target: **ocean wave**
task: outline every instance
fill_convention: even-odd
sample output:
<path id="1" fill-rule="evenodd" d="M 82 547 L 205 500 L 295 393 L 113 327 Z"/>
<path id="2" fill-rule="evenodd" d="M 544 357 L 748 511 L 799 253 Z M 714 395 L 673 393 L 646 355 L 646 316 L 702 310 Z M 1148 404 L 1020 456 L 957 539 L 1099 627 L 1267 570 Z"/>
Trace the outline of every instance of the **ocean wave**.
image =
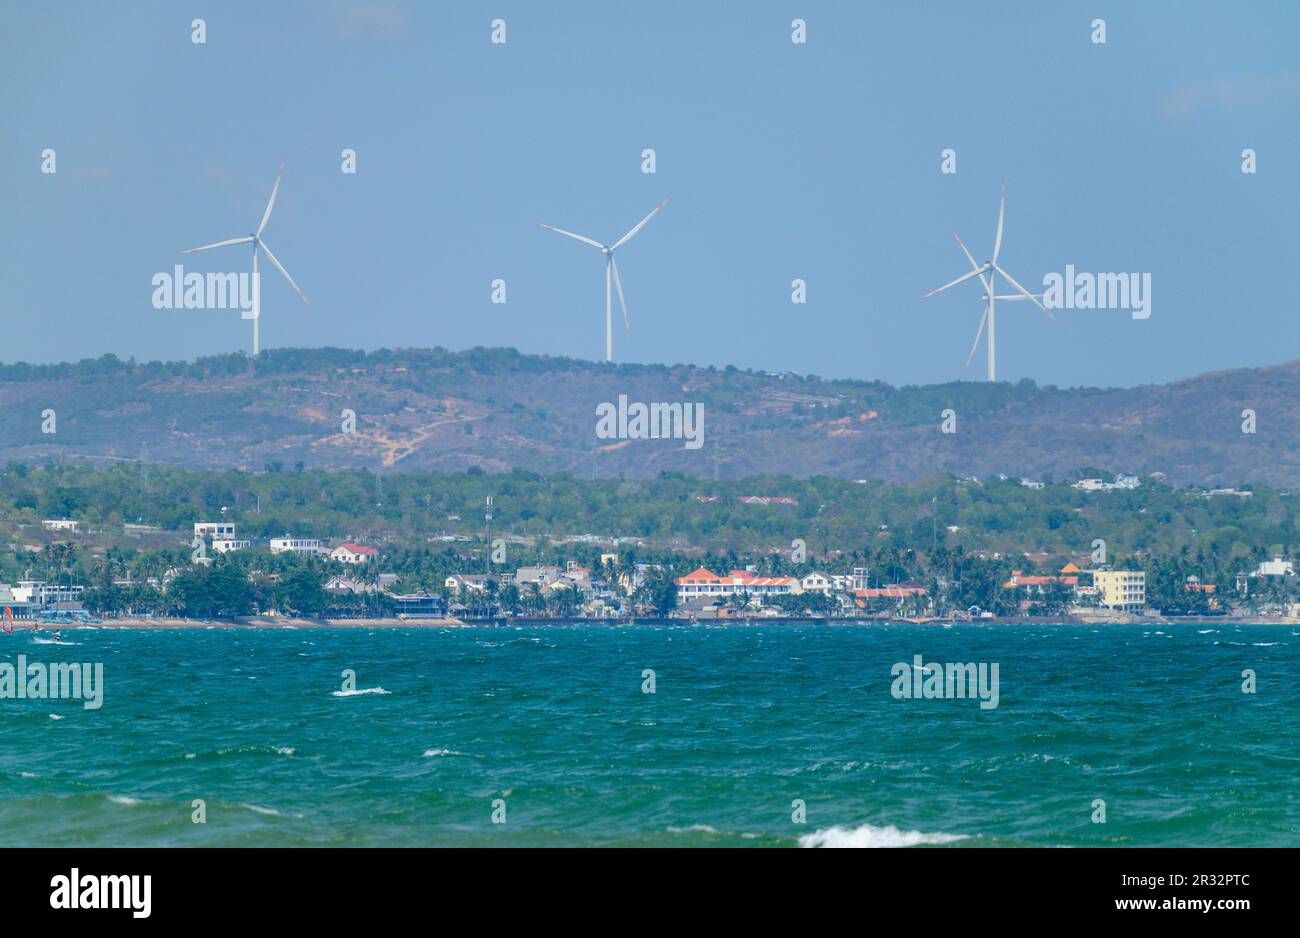
<path id="1" fill-rule="evenodd" d="M 239 803 L 239 807 L 267 816 L 282 817 L 286 816 L 276 809 L 254 805 L 247 803 Z M 301 814 L 287 815 L 293 818 L 303 818 Z"/>
<path id="2" fill-rule="evenodd" d="M 292 747 L 274 747 L 276 752 L 283 755 L 293 755 L 296 749 Z"/>
<path id="3" fill-rule="evenodd" d="M 423 758 L 447 756 L 457 756 L 466 755 L 465 753 L 446 749 L 429 749 L 423 752 Z"/>
<path id="4" fill-rule="evenodd" d="M 106 797 L 112 803 L 129 806 L 138 805 L 142 803 L 139 799 L 132 798 L 127 796 L 114 795 L 110 795 Z"/>
<path id="5" fill-rule="evenodd" d="M 858 848 L 908 847 L 929 844 L 944 844 L 968 839 L 966 835 L 912 831 L 903 831 L 893 826 L 878 827 L 870 824 L 864 824 L 856 828 L 837 826 L 802 836 L 798 840 L 801 847 Z"/>
<path id="6" fill-rule="evenodd" d="M 391 693 L 382 687 L 371 688 L 332 691 L 332 696 L 339 697 L 349 697 L 370 694 L 378 694 L 385 695 Z"/>
<path id="7" fill-rule="evenodd" d="M 56 714 L 49 714 L 49 718 L 53 720 L 60 720 L 64 718 L 60 715 Z"/>

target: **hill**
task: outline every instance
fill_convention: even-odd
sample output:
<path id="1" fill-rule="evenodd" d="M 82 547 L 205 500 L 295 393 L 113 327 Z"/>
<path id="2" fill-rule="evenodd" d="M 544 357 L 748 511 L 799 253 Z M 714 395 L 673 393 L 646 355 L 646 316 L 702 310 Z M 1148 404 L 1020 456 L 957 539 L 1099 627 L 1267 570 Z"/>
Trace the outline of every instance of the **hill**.
<path id="1" fill-rule="evenodd" d="M 63 365 L 0 365 L 0 459 L 40 462 L 51 458 L 156 462 L 193 468 L 344 467 L 395 470 L 569 472 L 584 478 L 649 478 L 667 470 L 702 477 L 819 476 L 905 481 L 936 473 L 1071 478 L 1097 468 L 1141 474 L 1162 473 L 1171 484 L 1216 486 L 1252 483 L 1289 487 L 1300 474 L 1300 362 L 1209 374 L 1165 385 L 1107 389 L 968 382 L 896 388 L 883 383 L 678 365 L 609 364 L 521 354 L 511 349 L 357 351 L 327 348 L 267 350 L 255 360 L 235 354 L 172 363 L 122 361 L 113 356 Z M 703 447 L 690 449 L 679 439 L 609 439 L 596 436 L 597 407 L 618 402 L 621 394 L 630 402 L 704 404 Z M 1242 410 L 1257 413 L 1258 433 L 1242 433 Z M 955 412 L 956 433 L 941 433 L 942 411 Z M 355 432 L 343 432 L 344 410 L 355 411 Z"/>

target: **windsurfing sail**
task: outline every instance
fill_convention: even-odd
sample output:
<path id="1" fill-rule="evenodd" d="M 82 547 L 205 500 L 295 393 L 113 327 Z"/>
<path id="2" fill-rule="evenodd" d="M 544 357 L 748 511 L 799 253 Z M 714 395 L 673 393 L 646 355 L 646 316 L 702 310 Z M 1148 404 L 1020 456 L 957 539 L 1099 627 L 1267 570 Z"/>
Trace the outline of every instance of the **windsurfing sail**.
<path id="1" fill-rule="evenodd" d="M 14 626 L 14 621 L 10 607 L 4 607 L 5 621 L 1 627 L 6 634 L 13 634 Z"/>

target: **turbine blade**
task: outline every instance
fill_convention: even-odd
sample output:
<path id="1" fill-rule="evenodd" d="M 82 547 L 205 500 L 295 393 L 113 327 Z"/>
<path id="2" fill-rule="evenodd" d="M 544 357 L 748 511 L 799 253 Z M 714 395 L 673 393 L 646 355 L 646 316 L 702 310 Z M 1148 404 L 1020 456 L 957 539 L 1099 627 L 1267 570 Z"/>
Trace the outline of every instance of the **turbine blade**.
<path id="1" fill-rule="evenodd" d="M 581 235 L 541 223 L 539 221 L 538 225 L 545 230 L 551 231 L 577 240 L 595 247 L 604 251 L 604 246 L 596 241 Z"/>
<path id="2" fill-rule="evenodd" d="M 1006 278 L 1010 284 L 1018 290 L 1023 296 L 1031 301 L 1041 309 L 1050 319 L 1055 320 L 1055 318 L 1052 314 L 1040 301 L 1035 295 L 1030 293 L 1009 274 L 1001 268 L 995 265 L 996 271 Z"/>
<path id="3" fill-rule="evenodd" d="M 981 318 L 975 339 L 973 344 L 965 366 L 969 367 L 972 361 L 979 344 L 989 313 L 987 304 L 985 310 Z"/>
<path id="4" fill-rule="evenodd" d="M 281 180 L 284 174 L 284 161 L 282 161 L 279 172 L 276 178 L 271 195 L 256 233 L 257 237 L 261 235 L 269 220 L 276 198 Z"/>
<path id="5" fill-rule="evenodd" d="M 671 198 L 667 198 L 660 203 L 646 216 L 613 245 L 609 248 L 613 251 L 628 241 L 646 225 L 651 219 L 656 214 L 666 206 Z"/>
<path id="6" fill-rule="evenodd" d="M 1005 184 L 1003 181 L 1001 192 L 996 236 L 992 259 L 993 263 L 996 264 L 999 254 L 1003 238 L 1005 199 Z"/>
<path id="7" fill-rule="evenodd" d="M 982 275 L 983 271 L 982 268 L 977 268 L 969 272 L 937 289 L 923 295 L 922 299 L 933 296 L 967 280 L 978 275 Z"/>
<path id="8" fill-rule="evenodd" d="M 274 255 L 264 241 L 258 241 L 259 245 L 278 270 L 282 273 L 304 302 L 308 302 L 306 296 L 287 271 Z"/>
<path id="9" fill-rule="evenodd" d="M 973 269 L 977 270 L 981 270 L 971 253 L 966 247 L 954 229 L 952 233 L 957 242 L 967 257 Z M 985 289 L 986 293 L 992 290 L 992 286 L 986 277 L 981 273 L 981 282 Z"/>
<path id="10" fill-rule="evenodd" d="M 246 237 L 235 238 L 182 251 L 181 254 L 188 254 L 220 247 L 237 244 L 250 242 L 255 239 L 251 236 L 244 236 Z"/>
<path id="11" fill-rule="evenodd" d="M 619 274 L 616 262 L 611 254 L 610 258 L 614 284 L 616 289 L 625 322 L 625 328 L 630 333 L 630 320 L 625 302 Z"/>

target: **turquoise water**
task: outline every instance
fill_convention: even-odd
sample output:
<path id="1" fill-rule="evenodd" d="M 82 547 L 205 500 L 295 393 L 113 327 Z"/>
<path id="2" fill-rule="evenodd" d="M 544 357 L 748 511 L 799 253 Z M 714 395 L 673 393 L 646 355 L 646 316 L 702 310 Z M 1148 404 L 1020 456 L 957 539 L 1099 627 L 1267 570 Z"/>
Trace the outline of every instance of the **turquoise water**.
<path id="1" fill-rule="evenodd" d="M 1285 626 L 903 626 L 712 627 L 232 630 L 64 630 L 75 646 L 37 645 L 25 634 L 0 635 L 0 660 L 104 662 L 105 704 L 95 712 L 74 701 L 0 700 L 0 845 L 710 845 L 795 846 L 801 843 L 1003 845 L 1299 845 L 1300 630 Z M 925 661 L 999 663 L 1000 706 L 983 711 L 976 700 L 896 700 L 890 693 L 893 663 Z M 356 688 L 387 691 L 338 696 L 345 667 L 356 671 Z M 1245 668 L 1258 674 L 1258 694 L 1240 692 Z M 205 800 L 206 824 L 192 823 L 193 799 Z M 1106 824 L 1092 823 L 1094 799 L 1106 801 Z M 642 693 L 643 669 L 655 670 L 655 694 Z M 806 824 L 792 822 L 794 800 L 806 804 Z M 505 801 L 505 824 L 491 821 L 496 799 Z"/>

